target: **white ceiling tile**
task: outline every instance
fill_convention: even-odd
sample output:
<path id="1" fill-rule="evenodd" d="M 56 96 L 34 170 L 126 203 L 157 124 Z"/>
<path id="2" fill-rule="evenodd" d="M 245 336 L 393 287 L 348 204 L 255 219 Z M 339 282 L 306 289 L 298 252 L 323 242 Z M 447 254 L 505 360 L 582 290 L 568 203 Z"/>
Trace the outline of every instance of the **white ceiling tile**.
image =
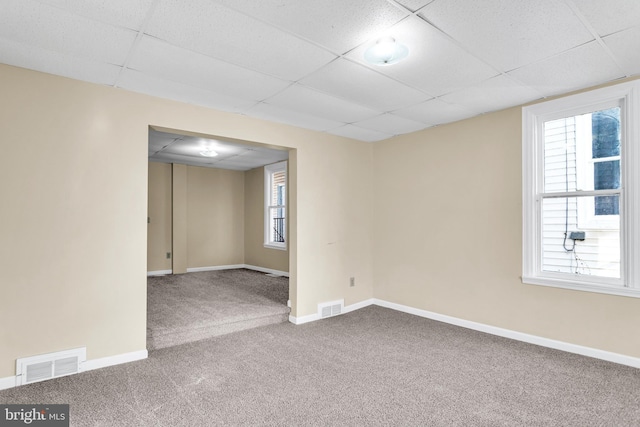
<path id="1" fill-rule="evenodd" d="M 134 31 L 112 26 L 91 20 L 48 5 L 43 5 L 31 0 L 3 0 L 0 4 L 0 38 L 12 40 L 16 42 L 51 51 L 92 60 L 119 65 L 123 64 L 134 42 L 136 35 Z"/>
<path id="2" fill-rule="evenodd" d="M 258 2 L 254 0 L 218 0 L 218 2 L 269 22 L 328 48 L 337 53 L 341 54 L 376 36 L 408 15 L 409 14 L 392 5 L 387 0 L 326 0 L 322 1 L 312 0 L 262 0 Z"/>
<path id="3" fill-rule="evenodd" d="M 219 157 L 221 158 L 235 157 L 243 155 L 251 151 L 246 147 L 238 145 L 233 145 L 225 141 L 212 141 L 210 142 L 205 142 L 205 145 L 219 153 Z"/>
<path id="4" fill-rule="evenodd" d="M 38 0 L 39 2 L 60 8 L 91 19 L 113 25 L 139 30 L 143 23 L 148 10 L 155 0 L 135 0 L 137 1 L 126 0 Z"/>
<path id="5" fill-rule="evenodd" d="M 508 71 L 553 55 L 590 41 L 594 38 L 565 2 L 554 0 L 530 0 L 524 1 L 502 0 L 486 0 L 482 1 L 464 0 L 434 1 L 421 10 L 420 15 L 469 49 L 496 66 L 502 71 Z"/>
<path id="6" fill-rule="evenodd" d="M 129 64 L 129 68 L 167 80 L 209 90 L 226 95 L 254 101 L 258 101 L 268 97 L 287 87 L 290 83 L 205 56 L 201 54 L 182 49 L 151 37 L 145 36 L 141 41 L 134 55 Z"/>
<path id="7" fill-rule="evenodd" d="M 243 162 L 247 164 L 255 165 L 259 164 L 261 165 L 273 163 L 287 159 L 288 159 L 288 151 L 280 150 L 271 150 L 267 152 L 263 151 L 250 151 L 242 154 L 233 158 L 234 161 Z"/>
<path id="8" fill-rule="evenodd" d="M 498 71 L 465 51 L 447 38 L 440 32 L 422 20 L 414 17 L 406 20 L 390 29 L 386 34 L 393 37 L 399 42 L 406 45 L 409 49 L 409 56 L 401 62 L 391 66 L 372 66 L 382 73 L 421 89 L 432 95 L 437 96 L 454 91 L 472 84 L 481 82 L 497 75 Z M 346 56 L 350 59 L 364 63 L 364 52 L 370 44 L 366 44 L 354 50 Z"/>
<path id="9" fill-rule="evenodd" d="M 348 123 L 379 115 L 382 111 L 378 111 L 336 98 L 299 85 L 293 85 L 283 91 L 265 102 L 281 108 L 297 111 L 336 121 Z"/>
<path id="10" fill-rule="evenodd" d="M 640 22 L 640 2 L 637 0 L 572 0 L 582 14 L 598 33 L 601 36 L 603 36 L 638 25 Z"/>
<path id="11" fill-rule="evenodd" d="M 501 75 L 476 85 L 444 96 L 441 99 L 447 103 L 458 104 L 465 108 L 479 112 L 488 112 L 497 110 L 526 103 L 541 97 L 539 93 L 528 87 L 520 84 L 505 76 Z"/>
<path id="12" fill-rule="evenodd" d="M 446 103 L 438 99 L 433 99 L 420 104 L 394 111 L 393 113 L 399 116 L 405 117 L 431 126 L 465 119 L 477 115 L 477 112 L 465 108 L 459 105 Z"/>
<path id="13" fill-rule="evenodd" d="M 281 108 L 270 104 L 261 103 L 256 105 L 246 112 L 247 115 L 258 118 L 290 125 L 319 131 L 323 131 L 344 125 L 344 122 L 326 119 L 315 116 Z"/>
<path id="14" fill-rule="evenodd" d="M 170 153 L 164 151 L 155 154 L 150 158 L 153 160 L 158 160 L 167 161 L 173 163 L 183 164 L 200 165 L 204 165 L 213 163 L 215 158 L 208 158 L 200 156 L 192 156 Z"/>
<path id="15" fill-rule="evenodd" d="M 426 5 L 433 2 L 435 0 L 398 0 L 398 3 L 406 7 L 410 10 L 414 12 L 420 9 Z"/>
<path id="16" fill-rule="evenodd" d="M 180 0 L 165 0 L 160 3 L 147 27 L 147 33 L 175 45 L 205 54 L 217 58 L 224 58 L 225 61 L 291 81 L 297 80 L 334 59 L 336 56 L 314 45 L 245 15 L 208 0 L 195 0 L 187 2 Z"/>
<path id="17" fill-rule="evenodd" d="M 258 152 L 258 153 L 262 152 L 273 153 L 282 152 L 287 153 L 287 158 L 288 156 L 289 149 L 283 147 L 279 148 L 272 148 L 274 147 L 270 145 L 260 144 L 253 144 L 250 146 L 253 152 Z"/>
<path id="18" fill-rule="evenodd" d="M 347 100 L 379 110 L 386 111 L 421 102 L 431 98 L 431 96 L 409 87 L 371 69 L 344 59 L 339 59 L 324 67 L 308 77 L 299 82 L 303 84 Z"/>
<path id="19" fill-rule="evenodd" d="M 47 73 L 98 84 L 113 85 L 117 80 L 121 67 L 110 64 L 87 60 L 77 57 L 69 56 L 39 48 L 16 43 L 0 38 L 1 61 L 6 64 L 13 65 L 19 67 L 41 71 Z"/>
<path id="20" fill-rule="evenodd" d="M 256 103 L 254 102 L 234 97 L 221 95 L 207 90 L 165 80 L 136 71 L 132 70 L 125 70 L 119 80 L 117 86 L 125 89 L 158 97 L 175 100 L 191 104 L 203 106 L 233 112 L 239 112 L 248 109 Z"/>
<path id="21" fill-rule="evenodd" d="M 521 82 L 534 88 L 545 96 L 564 93 L 581 88 L 591 86 L 601 82 L 623 77 L 623 72 L 614 62 L 599 43 L 594 41 L 553 57 L 521 68 L 508 73 Z"/>
<path id="22" fill-rule="evenodd" d="M 149 132 L 149 149 L 155 153 L 160 151 L 174 142 L 178 137 L 174 135 L 169 136 L 169 135 L 151 130 Z"/>
<path id="23" fill-rule="evenodd" d="M 640 74 L 640 27 L 635 27 L 630 29 L 613 34 L 603 39 L 607 46 L 624 69 L 626 75 L 633 75 Z"/>
<path id="24" fill-rule="evenodd" d="M 393 136 L 392 134 L 387 134 L 380 132 L 355 126 L 356 125 L 347 124 L 347 125 L 328 131 L 328 133 L 362 141 L 373 142 L 382 140 L 387 139 Z"/>
<path id="25" fill-rule="evenodd" d="M 173 143 L 165 147 L 162 151 L 162 155 L 175 155 L 195 157 L 198 159 L 202 160 L 199 153 L 206 148 L 203 144 L 198 143 L 192 144 L 185 144 L 183 140 L 178 140 Z"/>
<path id="26" fill-rule="evenodd" d="M 424 129 L 427 125 L 392 114 L 385 113 L 379 116 L 353 123 L 352 124 L 356 126 L 377 131 L 383 133 L 393 135 L 398 135 L 412 132 Z"/>

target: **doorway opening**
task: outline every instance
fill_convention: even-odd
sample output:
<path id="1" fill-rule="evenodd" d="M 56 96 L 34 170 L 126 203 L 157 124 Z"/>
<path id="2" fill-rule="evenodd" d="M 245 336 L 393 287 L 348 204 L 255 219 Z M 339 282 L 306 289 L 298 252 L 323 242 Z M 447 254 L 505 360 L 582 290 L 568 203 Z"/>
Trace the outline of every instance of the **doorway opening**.
<path id="1" fill-rule="evenodd" d="M 288 321 L 290 287 L 295 285 L 289 282 L 289 261 L 295 246 L 286 241 L 276 247 L 265 244 L 267 206 L 265 169 L 270 165 L 285 163 L 289 171 L 295 167 L 295 155 L 287 148 L 163 128 L 149 127 L 147 290 L 147 345 L 149 349 L 171 346 L 271 323 Z M 294 212 L 284 200 L 279 199 L 279 211 L 286 219 L 287 232 L 279 235 L 290 237 Z M 278 185 L 294 188 L 295 173 L 288 173 L 286 182 Z M 289 200 L 296 195 L 288 188 L 280 192 Z"/>

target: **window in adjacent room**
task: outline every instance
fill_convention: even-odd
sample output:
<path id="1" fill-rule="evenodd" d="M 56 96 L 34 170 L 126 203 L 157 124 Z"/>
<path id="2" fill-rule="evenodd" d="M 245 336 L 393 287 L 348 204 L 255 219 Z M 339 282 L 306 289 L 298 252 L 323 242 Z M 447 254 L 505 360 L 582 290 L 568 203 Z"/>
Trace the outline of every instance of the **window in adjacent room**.
<path id="1" fill-rule="evenodd" d="M 640 84 L 636 82 L 613 86 L 523 108 L 523 282 L 527 283 L 626 295 L 640 296 L 639 273 L 637 263 L 640 226 L 640 184 L 639 180 L 640 158 L 639 140 L 640 112 Z"/>
<path id="2" fill-rule="evenodd" d="M 265 247 L 280 249 L 286 249 L 287 214 L 286 203 L 287 171 L 287 162 L 283 161 L 275 164 L 265 166 L 265 237 L 264 243 Z"/>

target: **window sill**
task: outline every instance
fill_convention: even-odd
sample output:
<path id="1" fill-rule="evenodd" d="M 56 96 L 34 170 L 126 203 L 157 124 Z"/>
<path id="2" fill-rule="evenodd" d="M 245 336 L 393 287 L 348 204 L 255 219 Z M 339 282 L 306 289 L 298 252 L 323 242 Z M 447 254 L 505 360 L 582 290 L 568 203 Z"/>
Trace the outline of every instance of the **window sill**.
<path id="1" fill-rule="evenodd" d="M 265 243 L 264 246 L 265 248 L 270 249 L 275 249 L 285 251 L 287 250 L 287 248 L 286 244 L 277 244 L 269 243 L 271 244 Z"/>
<path id="2" fill-rule="evenodd" d="M 536 285 L 552 287 L 573 290 L 629 297 L 640 298 L 640 289 L 618 286 L 594 284 L 595 283 L 580 283 L 567 280 L 555 279 L 543 277 L 530 277 L 522 276 L 522 283 L 532 285 Z"/>

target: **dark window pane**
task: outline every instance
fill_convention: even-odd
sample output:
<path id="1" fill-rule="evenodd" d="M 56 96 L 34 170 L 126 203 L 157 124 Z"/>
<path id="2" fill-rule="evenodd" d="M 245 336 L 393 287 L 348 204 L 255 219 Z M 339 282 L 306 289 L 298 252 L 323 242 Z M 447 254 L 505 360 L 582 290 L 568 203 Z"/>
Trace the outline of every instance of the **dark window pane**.
<path id="1" fill-rule="evenodd" d="M 618 160 L 611 161 L 597 162 L 594 165 L 594 190 L 613 189 L 620 188 L 620 161 Z"/>
<path id="2" fill-rule="evenodd" d="M 595 215 L 619 215 L 619 195 L 613 195 L 611 196 L 599 196 L 595 197 Z"/>
<path id="3" fill-rule="evenodd" d="M 611 109 L 598 111 L 592 114 L 592 154 L 593 158 L 600 158 L 620 155 L 620 108 L 616 107 Z"/>

